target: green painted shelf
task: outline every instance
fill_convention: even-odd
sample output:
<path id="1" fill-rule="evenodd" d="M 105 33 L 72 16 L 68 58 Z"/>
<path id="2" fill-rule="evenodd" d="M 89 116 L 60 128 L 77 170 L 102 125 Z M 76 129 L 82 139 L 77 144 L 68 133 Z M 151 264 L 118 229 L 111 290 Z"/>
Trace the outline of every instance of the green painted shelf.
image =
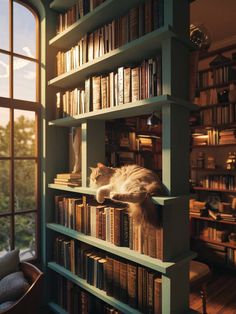
<path id="1" fill-rule="evenodd" d="M 122 247 L 116 246 L 109 242 L 93 237 L 84 234 L 74 230 L 55 223 L 48 223 L 47 226 L 48 229 L 55 231 L 92 246 L 113 254 L 126 259 L 142 265 L 159 272 L 163 273 L 167 273 L 169 269 L 175 267 L 175 262 L 162 262 L 162 261 L 134 251 L 126 247 Z"/>
<path id="2" fill-rule="evenodd" d="M 110 72 L 120 66 L 129 66 L 148 58 L 153 56 L 159 52 L 160 52 L 163 41 L 170 38 L 175 36 L 170 27 L 168 26 L 164 26 L 160 28 L 126 44 L 100 57 L 86 63 L 77 69 L 63 74 L 54 78 L 49 81 L 49 85 L 61 88 L 70 88 L 77 87 L 83 83 L 87 77 L 94 75 L 97 73 L 101 74 Z"/>
<path id="3" fill-rule="evenodd" d="M 64 11 L 68 9 L 74 5 L 74 4 L 78 3 L 78 0 L 53 0 L 50 4 L 50 8 L 52 9 L 61 12 L 59 11 Z"/>
<path id="4" fill-rule="evenodd" d="M 58 190 L 84 194 L 92 195 L 96 195 L 96 190 L 88 187 L 71 187 L 55 184 L 54 185 L 53 183 L 48 185 L 49 188 Z M 175 197 L 161 196 L 153 196 L 152 199 L 155 204 L 164 206 L 165 205 L 169 205 L 179 199 L 185 197 L 189 198 L 189 196 L 179 196 Z"/>
<path id="5" fill-rule="evenodd" d="M 145 0 L 118 0 L 120 1 L 114 0 L 107 0 L 87 14 L 81 18 L 68 28 L 66 30 L 52 38 L 49 42 L 49 44 L 57 48 L 61 49 L 65 49 L 70 48 L 80 40 L 83 35 L 94 30 L 115 18 L 124 14 L 131 8 L 139 4 Z"/>
<path id="6" fill-rule="evenodd" d="M 128 103 L 113 107 L 107 108 L 102 109 L 83 114 L 78 115 L 73 117 L 67 117 L 55 120 L 49 122 L 49 125 L 69 127 L 75 126 L 85 122 L 88 120 L 107 120 L 135 116 L 141 115 L 150 114 L 154 111 L 161 110 L 162 106 L 168 105 L 170 103 L 177 106 L 183 106 L 187 108 L 194 109 L 195 105 L 190 103 L 190 102 L 167 95 L 159 95 L 161 96 L 152 97 L 150 98 Z"/>
<path id="7" fill-rule="evenodd" d="M 62 308 L 62 307 L 57 304 L 53 302 L 51 302 L 48 304 L 50 308 L 54 313 L 61 314 L 68 314 L 68 312 Z"/>
<path id="8" fill-rule="evenodd" d="M 53 262 L 49 262 L 48 265 L 49 268 L 65 277 L 69 280 L 73 282 L 77 285 L 93 295 L 97 297 L 107 303 L 126 314 L 141 314 L 141 312 L 114 298 L 106 295 L 105 291 L 99 289 L 89 284 L 83 279 L 80 278 L 69 271 L 63 267 Z"/>

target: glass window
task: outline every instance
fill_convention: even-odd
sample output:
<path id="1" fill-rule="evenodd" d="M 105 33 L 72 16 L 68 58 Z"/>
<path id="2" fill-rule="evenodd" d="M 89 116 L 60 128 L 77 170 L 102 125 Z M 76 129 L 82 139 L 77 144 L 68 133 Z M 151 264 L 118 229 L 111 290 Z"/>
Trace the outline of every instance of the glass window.
<path id="1" fill-rule="evenodd" d="M 22 260 L 37 257 L 38 253 L 36 248 L 40 246 L 36 243 L 38 229 L 37 222 L 39 211 L 38 205 L 39 167 L 38 137 L 39 135 L 38 127 L 39 123 L 38 120 L 40 109 L 36 93 L 39 89 L 38 67 L 40 63 L 37 45 L 38 29 L 38 18 L 31 8 L 26 5 L 25 2 L 10 0 L 0 0 L 0 47 L 1 51 L 0 56 L 0 256 L 9 250 L 16 248 L 20 248 L 20 256 Z M 13 42 L 13 48 L 9 43 Z"/>

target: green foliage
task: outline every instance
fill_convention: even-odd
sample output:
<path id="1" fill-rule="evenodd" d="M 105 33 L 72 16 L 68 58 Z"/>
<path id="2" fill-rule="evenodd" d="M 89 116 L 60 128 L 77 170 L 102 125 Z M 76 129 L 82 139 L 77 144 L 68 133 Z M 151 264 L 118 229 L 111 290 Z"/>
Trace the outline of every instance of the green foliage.
<path id="1" fill-rule="evenodd" d="M 23 159 L 14 161 L 14 184 L 15 188 L 14 195 L 15 211 L 24 210 L 30 210 L 35 209 L 35 180 L 36 166 L 34 160 L 26 160 Z M 35 157 L 35 124 L 34 120 L 29 119 L 22 115 L 18 119 L 14 121 L 14 153 L 15 157 Z M 21 249 L 29 248 L 33 249 L 35 244 L 35 217 L 32 213 L 27 215 L 19 215 L 15 216 L 15 235 L 16 241 L 15 246 Z M 0 212 L 10 212 L 10 160 L 0 160 Z M 1 226 L 0 231 L 0 251 L 5 250 L 9 250 L 10 242 L 10 217 L 2 217 L 0 221 Z M 12 131 L 10 128 L 10 123 L 4 127 L 0 126 L 0 156 L 9 157 L 10 155 L 10 135 Z"/>

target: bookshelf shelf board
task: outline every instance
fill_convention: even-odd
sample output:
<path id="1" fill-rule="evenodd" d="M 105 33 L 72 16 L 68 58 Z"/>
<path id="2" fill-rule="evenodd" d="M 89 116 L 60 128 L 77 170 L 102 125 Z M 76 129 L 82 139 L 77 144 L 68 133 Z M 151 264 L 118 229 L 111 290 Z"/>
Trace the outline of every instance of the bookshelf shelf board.
<path id="1" fill-rule="evenodd" d="M 86 187 L 71 187 L 55 184 L 49 184 L 48 187 L 52 189 L 60 190 L 65 191 L 78 193 L 92 195 L 96 195 L 96 190 Z"/>
<path id="2" fill-rule="evenodd" d="M 211 123 L 213 124 L 207 125 L 201 125 L 191 126 L 191 128 L 192 130 L 199 129 L 197 130 L 202 129 L 202 130 L 216 128 L 220 130 L 231 128 L 235 128 L 236 127 L 236 123 L 219 124 Z"/>
<path id="3" fill-rule="evenodd" d="M 229 86 L 229 84 L 234 83 L 235 83 L 235 80 L 231 80 L 227 82 L 226 83 L 216 84 L 202 88 L 197 88 L 197 91 L 204 91 L 217 88 L 221 88 Z"/>
<path id="4" fill-rule="evenodd" d="M 80 40 L 83 35 L 96 29 L 101 25 L 102 25 L 121 15 L 125 14 L 129 9 L 138 5 L 143 1 L 137 0 L 118 0 L 120 1 L 114 0 L 107 0 L 101 4 L 89 13 L 85 15 L 64 31 L 52 38 L 49 42 L 49 44 L 57 48 L 61 49 L 65 49 L 70 48 Z"/>
<path id="5" fill-rule="evenodd" d="M 52 183 L 48 185 L 49 188 L 58 190 L 84 194 L 92 195 L 96 195 L 96 190 L 92 189 L 88 187 L 78 187 L 72 188 L 74 187 L 69 187 Z M 183 196 L 171 197 L 165 196 L 167 197 L 161 196 L 153 196 L 152 199 L 155 204 L 164 206 L 165 205 L 169 205 L 173 203 L 175 203 L 175 201 L 183 197 L 190 197 L 188 196 Z"/>
<path id="6" fill-rule="evenodd" d="M 62 307 L 57 304 L 53 302 L 51 302 L 48 304 L 50 308 L 54 313 L 59 314 L 68 314 L 68 312 L 62 308 Z"/>
<path id="7" fill-rule="evenodd" d="M 194 214 L 191 213 L 190 216 L 190 218 L 202 220 L 207 221 L 211 221 L 219 223 L 234 225 L 236 225 L 236 221 L 222 220 L 214 220 L 213 218 L 209 217 L 205 217 Z"/>
<path id="8" fill-rule="evenodd" d="M 120 66 L 129 66 L 141 61 L 145 58 L 153 57 L 157 52 L 161 50 L 163 40 L 174 36 L 174 33 L 171 31 L 169 26 L 164 26 L 139 38 L 120 47 L 100 57 L 86 63 L 77 69 L 63 74 L 54 78 L 49 81 L 49 85 L 61 88 L 69 88 L 78 87 L 78 85 L 83 83 L 87 77 L 94 75 L 97 73 L 101 74 L 110 72 Z"/>
<path id="9" fill-rule="evenodd" d="M 210 188 L 198 187 L 194 187 L 194 190 L 201 191 L 211 191 L 230 193 L 236 193 L 236 189 L 234 190 L 228 189 L 224 189 Z"/>
<path id="10" fill-rule="evenodd" d="M 67 117 L 60 119 L 54 120 L 49 122 L 49 125 L 69 127 L 76 126 L 89 120 L 94 120 L 92 119 L 101 120 L 107 120 L 134 116 L 147 114 L 151 114 L 155 110 L 161 110 L 161 107 L 171 103 L 177 106 L 181 106 L 181 105 L 190 109 L 194 108 L 194 105 L 187 101 L 181 100 L 171 96 L 167 95 L 162 95 L 154 97 L 124 104 L 118 106 L 107 108 L 102 109 L 83 114 L 78 115 L 73 117 Z"/>
<path id="11" fill-rule="evenodd" d="M 221 102 L 223 103 L 219 103 L 204 105 L 197 105 L 199 111 L 200 110 L 204 110 L 215 107 L 219 107 L 231 104 L 228 102 Z"/>
<path id="12" fill-rule="evenodd" d="M 124 313 L 129 314 L 141 314 L 141 312 L 114 298 L 106 295 L 106 292 L 95 287 L 89 284 L 83 279 L 80 278 L 72 273 L 68 270 L 61 266 L 53 262 L 49 262 L 48 265 L 49 268 L 54 271 L 65 277 L 83 289 L 95 296 L 114 307 Z"/>
<path id="13" fill-rule="evenodd" d="M 68 9 L 78 2 L 78 0 L 55 0 L 50 3 L 50 8 L 60 12 L 63 11 L 67 10 Z"/>
<path id="14" fill-rule="evenodd" d="M 140 264 L 156 271 L 166 274 L 170 268 L 175 266 L 175 262 L 163 262 L 155 258 L 150 257 L 146 255 L 136 252 L 125 247 L 120 247 L 106 241 L 93 237 L 84 234 L 63 226 L 58 224 L 50 223 L 46 225 L 48 229 L 55 231 L 75 239 L 84 243 L 86 243 L 92 246 L 113 254 L 126 259 Z"/>
<path id="15" fill-rule="evenodd" d="M 192 148 L 197 148 L 201 149 L 210 148 L 225 147 L 227 147 L 236 146 L 236 143 L 231 143 L 233 144 L 224 144 L 208 145 L 193 145 Z"/>
<path id="16" fill-rule="evenodd" d="M 231 169 L 215 168 L 216 169 L 205 168 L 191 167 L 192 172 L 193 171 L 206 172 L 212 172 L 225 174 L 225 173 L 229 174 L 234 173 L 236 172 L 236 169 L 229 170 Z"/>
<path id="17" fill-rule="evenodd" d="M 205 242 L 215 244 L 221 246 L 230 248 L 235 249 L 236 249 L 236 245 L 231 244 L 228 242 L 220 242 L 215 240 L 209 239 L 205 237 L 195 237 L 194 239 Z"/>

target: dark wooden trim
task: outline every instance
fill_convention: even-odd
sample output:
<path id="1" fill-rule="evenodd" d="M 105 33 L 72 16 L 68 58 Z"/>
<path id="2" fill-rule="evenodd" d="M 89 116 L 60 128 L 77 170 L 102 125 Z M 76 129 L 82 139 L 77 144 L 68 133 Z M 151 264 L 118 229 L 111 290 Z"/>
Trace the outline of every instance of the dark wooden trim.
<path id="1" fill-rule="evenodd" d="M 201 60 L 206 59 L 213 56 L 217 54 L 220 54 L 230 50 L 236 49 L 236 44 L 232 44 L 232 45 L 227 46 L 217 49 L 207 52 L 203 54 L 200 54 L 199 59 Z"/>

